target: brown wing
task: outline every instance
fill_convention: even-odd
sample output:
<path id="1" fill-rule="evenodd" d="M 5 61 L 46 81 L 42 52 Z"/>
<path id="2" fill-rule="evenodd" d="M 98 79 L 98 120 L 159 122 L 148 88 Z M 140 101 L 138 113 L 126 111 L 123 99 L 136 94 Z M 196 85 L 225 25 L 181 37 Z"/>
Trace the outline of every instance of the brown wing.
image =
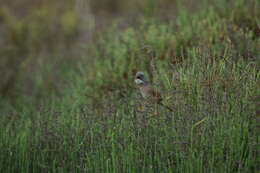
<path id="1" fill-rule="evenodd" d="M 154 98 L 152 99 L 156 99 L 154 100 L 158 103 L 162 101 L 162 97 L 160 93 L 156 90 L 154 88 L 150 87 L 148 91 L 149 92 L 149 96 L 150 95 Z"/>

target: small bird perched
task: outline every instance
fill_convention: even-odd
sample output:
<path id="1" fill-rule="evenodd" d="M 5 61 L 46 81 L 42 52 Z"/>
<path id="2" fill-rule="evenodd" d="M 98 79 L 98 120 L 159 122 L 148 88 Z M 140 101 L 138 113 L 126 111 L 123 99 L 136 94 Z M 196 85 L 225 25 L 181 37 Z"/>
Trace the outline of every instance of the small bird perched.
<path id="1" fill-rule="evenodd" d="M 147 81 L 146 80 L 143 72 L 137 72 L 135 76 L 135 82 L 137 85 L 143 98 L 148 99 L 149 99 L 153 102 L 158 104 L 170 110 L 170 111 L 174 111 L 171 108 L 163 104 L 162 101 L 163 100 L 161 95 L 160 92 L 159 92 L 153 88 L 151 84 Z"/>

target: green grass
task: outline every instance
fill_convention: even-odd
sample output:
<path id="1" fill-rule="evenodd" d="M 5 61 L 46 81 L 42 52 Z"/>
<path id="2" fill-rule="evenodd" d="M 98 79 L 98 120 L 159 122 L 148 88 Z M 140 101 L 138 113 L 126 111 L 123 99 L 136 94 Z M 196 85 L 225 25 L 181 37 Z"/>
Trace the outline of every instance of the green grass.
<path id="1" fill-rule="evenodd" d="M 233 172 L 256 172 L 260 170 L 259 147 L 259 97 L 260 92 L 259 83 L 260 76 L 259 67 L 260 63 L 259 44 L 259 1 L 240 1 L 230 3 L 222 2 L 209 4 L 205 3 L 203 8 L 190 13 L 186 8 L 180 6 L 174 21 L 168 22 L 163 22 L 155 18 L 145 18 L 139 22 L 138 26 L 121 29 L 116 25 L 107 29 L 105 33 L 100 34 L 92 44 L 88 46 L 86 57 L 81 58 L 82 62 L 74 72 L 64 74 L 66 87 L 62 87 L 59 96 L 52 94 L 38 104 L 34 104 L 37 96 L 31 98 L 21 97 L 13 104 L 0 98 L 0 172 L 125 172 L 170 172 L 174 173 L 187 172 Z M 167 105 L 173 108 L 173 112 L 158 106 L 144 103 L 133 83 L 134 72 L 142 70 L 163 93 Z M 91 57 L 95 61 L 89 65 L 86 63 Z"/>

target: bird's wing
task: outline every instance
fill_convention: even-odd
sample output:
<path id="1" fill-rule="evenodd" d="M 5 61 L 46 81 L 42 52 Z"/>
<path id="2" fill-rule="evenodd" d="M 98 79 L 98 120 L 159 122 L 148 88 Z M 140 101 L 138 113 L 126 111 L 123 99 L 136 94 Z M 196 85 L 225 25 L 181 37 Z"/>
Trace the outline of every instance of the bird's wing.
<path id="1" fill-rule="evenodd" d="M 162 97 L 159 91 L 158 91 L 151 87 L 149 87 L 148 91 L 149 95 L 150 95 L 154 98 L 155 98 L 157 102 L 161 102 L 162 101 Z"/>

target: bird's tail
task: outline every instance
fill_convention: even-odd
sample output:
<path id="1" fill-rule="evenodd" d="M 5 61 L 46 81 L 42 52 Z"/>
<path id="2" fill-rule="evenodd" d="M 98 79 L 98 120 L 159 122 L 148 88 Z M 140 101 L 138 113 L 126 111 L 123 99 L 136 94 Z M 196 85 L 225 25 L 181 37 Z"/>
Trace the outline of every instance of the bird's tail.
<path id="1" fill-rule="evenodd" d="M 166 105 L 161 102 L 157 103 L 162 106 L 172 112 L 174 111 L 172 108 Z"/>

